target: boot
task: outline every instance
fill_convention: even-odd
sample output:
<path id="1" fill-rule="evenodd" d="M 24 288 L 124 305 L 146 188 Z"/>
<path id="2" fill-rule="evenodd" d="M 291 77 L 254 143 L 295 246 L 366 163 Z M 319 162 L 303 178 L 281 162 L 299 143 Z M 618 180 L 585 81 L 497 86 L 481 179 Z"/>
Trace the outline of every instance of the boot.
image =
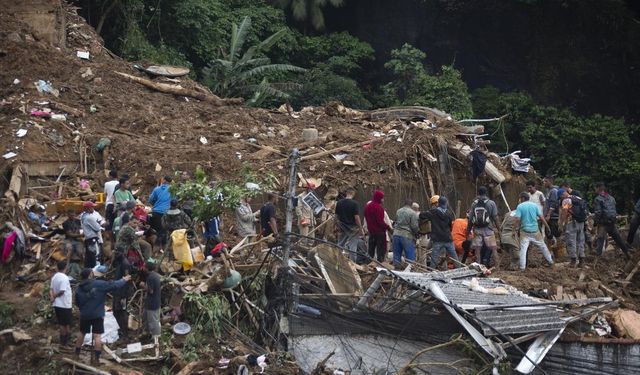
<path id="1" fill-rule="evenodd" d="M 570 263 L 570 267 L 575 268 L 577 265 L 577 259 L 575 258 L 571 258 Z"/>

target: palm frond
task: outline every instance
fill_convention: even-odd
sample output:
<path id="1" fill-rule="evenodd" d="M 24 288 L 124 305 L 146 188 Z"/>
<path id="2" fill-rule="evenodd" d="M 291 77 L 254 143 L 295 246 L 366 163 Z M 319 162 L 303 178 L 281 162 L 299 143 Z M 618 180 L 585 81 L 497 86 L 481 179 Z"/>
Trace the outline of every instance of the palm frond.
<path id="1" fill-rule="evenodd" d="M 249 16 L 245 16 L 240 25 L 234 23 L 232 27 L 232 34 L 229 57 L 229 60 L 234 61 L 237 57 L 244 44 L 247 35 L 251 25 L 251 20 Z"/>
<path id="2" fill-rule="evenodd" d="M 302 21 L 307 19 L 307 1 L 309 0 L 293 0 L 291 4 L 292 13 L 294 18 L 299 21 Z"/>
<path id="3" fill-rule="evenodd" d="M 247 71 L 242 73 L 243 78 L 248 78 L 263 74 L 275 72 L 295 72 L 302 73 L 306 72 L 306 69 L 292 65 L 288 64 L 270 64 L 266 65 L 258 66 Z"/>
<path id="4" fill-rule="evenodd" d="M 283 38 L 287 31 L 287 29 L 286 28 L 282 28 L 258 44 L 258 51 L 262 51 L 266 50 L 270 48 L 281 39 Z"/>

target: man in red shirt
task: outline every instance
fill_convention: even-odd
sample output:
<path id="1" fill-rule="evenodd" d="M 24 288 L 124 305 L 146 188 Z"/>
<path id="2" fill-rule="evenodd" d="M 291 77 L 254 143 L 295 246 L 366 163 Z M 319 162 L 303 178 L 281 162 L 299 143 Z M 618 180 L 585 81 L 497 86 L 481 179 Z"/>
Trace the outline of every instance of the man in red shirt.
<path id="1" fill-rule="evenodd" d="M 384 220 L 384 209 L 382 205 L 384 200 L 384 193 L 380 190 L 375 190 L 372 199 L 365 207 L 364 214 L 369 234 L 369 245 L 368 243 L 369 256 L 372 258 L 377 255 L 377 260 L 380 262 L 384 261 L 387 253 L 386 238 L 386 231 L 392 229 Z"/>

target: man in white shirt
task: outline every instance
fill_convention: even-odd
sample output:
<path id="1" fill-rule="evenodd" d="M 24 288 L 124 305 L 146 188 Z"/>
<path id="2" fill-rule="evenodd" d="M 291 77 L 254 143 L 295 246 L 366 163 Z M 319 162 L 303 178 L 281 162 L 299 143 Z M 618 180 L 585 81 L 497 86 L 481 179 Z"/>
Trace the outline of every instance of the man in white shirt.
<path id="1" fill-rule="evenodd" d="M 81 222 L 81 226 L 85 241 L 85 268 L 94 268 L 96 265 L 96 261 L 102 263 L 102 243 L 103 245 L 102 233 L 103 227 L 105 224 L 103 217 L 93 208 L 97 205 L 90 201 L 85 201 L 83 204 L 84 211 L 80 218 Z"/>
<path id="2" fill-rule="evenodd" d="M 531 180 L 526 182 L 526 188 L 530 198 L 529 201 L 536 204 L 541 210 L 544 210 L 545 197 L 543 193 L 537 189 L 535 181 Z"/>
<path id="3" fill-rule="evenodd" d="M 113 170 L 109 172 L 109 176 L 112 180 L 107 181 L 104 186 L 105 202 L 105 216 L 107 223 L 106 230 L 109 234 L 111 231 L 116 212 L 114 202 L 114 194 L 116 187 L 119 183 L 117 171 Z"/>
<path id="4" fill-rule="evenodd" d="M 70 327 L 72 320 L 72 292 L 69 279 L 65 273 L 66 263 L 64 260 L 57 263 L 57 271 L 51 280 L 50 295 L 60 329 L 60 344 L 67 347 L 70 337 Z"/>

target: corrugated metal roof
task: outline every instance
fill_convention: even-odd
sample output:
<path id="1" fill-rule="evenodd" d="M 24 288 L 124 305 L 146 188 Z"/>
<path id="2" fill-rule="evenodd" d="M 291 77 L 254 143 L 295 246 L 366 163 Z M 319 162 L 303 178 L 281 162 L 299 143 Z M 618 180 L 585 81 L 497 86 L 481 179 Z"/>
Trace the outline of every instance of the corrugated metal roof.
<path id="1" fill-rule="evenodd" d="M 508 291 L 508 294 L 494 294 L 473 290 L 469 287 L 472 277 L 478 276 L 480 272 L 471 268 L 461 268 L 447 271 L 426 273 L 406 272 L 389 272 L 392 276 L 422 290 L 425 294 L 429 292 L 429 284 L 436 282 L 451 303 L 474 314 L 480 320 L 495 328 L 494 330 L 481 323 L 481 328 L 485 336 L 497 336 L 496 330 L 503 334 L 529 333 L 556 330 L 564 327 L 565 323 L 556 309 L 542 306 L 534 307 L 539 300 L 529 296 L 511 285 L 506 284 L 497 279 L 481 277 L 477 278 L 479 286 L 488 289 L 501 287 Z M 522 305 L 535 305 L 529 308 L 479 311 L 474 312 L 477 307 L 508 305 Z"/>

